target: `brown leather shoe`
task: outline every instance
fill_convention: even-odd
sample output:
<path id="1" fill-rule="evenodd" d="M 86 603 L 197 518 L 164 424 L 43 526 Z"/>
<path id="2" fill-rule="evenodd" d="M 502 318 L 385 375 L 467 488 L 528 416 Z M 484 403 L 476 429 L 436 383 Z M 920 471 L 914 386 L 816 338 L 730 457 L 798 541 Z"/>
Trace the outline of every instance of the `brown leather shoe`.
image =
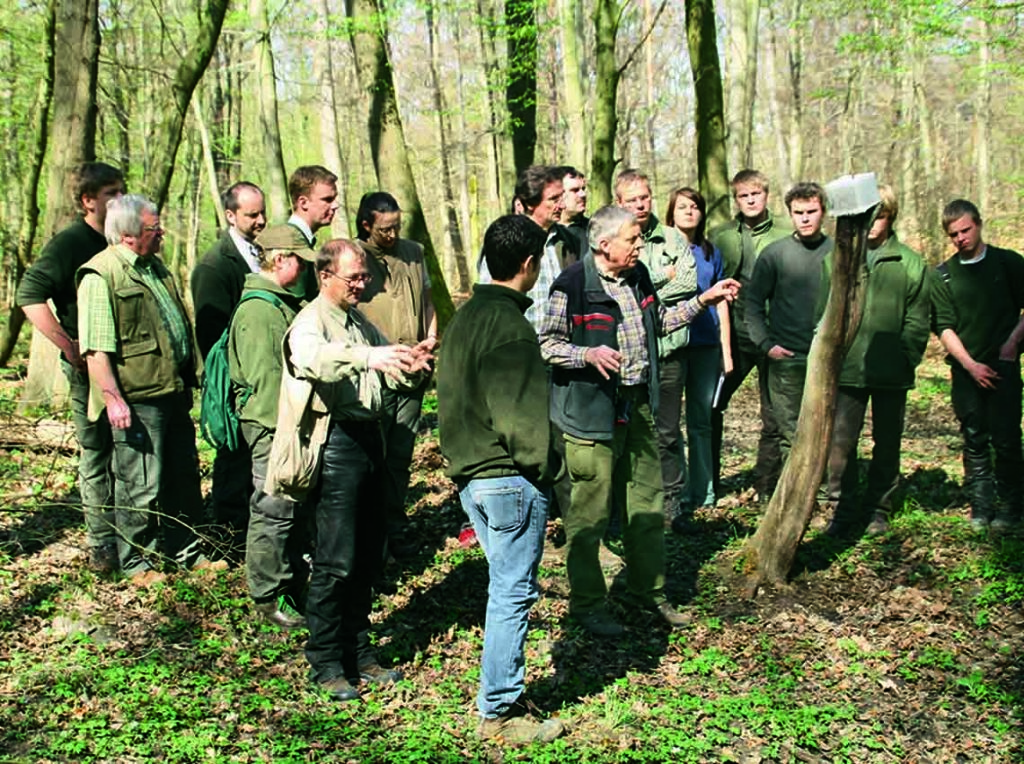
<path id="1" fill-rule="evenodd" d="M 324 682 L 320 682 L 316 683 L 317 687 L 327 693 L 332 700 L 343 702 L 358 699 L 360 695 L 357 689 L 343 676 L 339 676 Z"/>
<path id="2" fill-rule="evenodd" d="M 403 677 L 402 673 L 396 669 L 387 669 L 381 666 L 375 660 L 359 666 L 359 675 L 361 680 L 370 684 L 382 686 L 387 686 L 400 681 Z"/>
<path id="3" fill-rule="evenodd" d="M 663 618 L 672 628 L 677 629 L 686 627 L 692 624 L 693 619 L 691 615 L 676 610 L 667 600 L 659 601 L 652 609 Z"/>
<path id="4" fill-rule="evenodd" d="M 254 606 L 256 610 L 267 622 L 284 630 L 292 630 L 306 627 L 306 619 L 297 613 L 288 613 L 280 607 L 278 599 L 267 603 L 259 603 Z"/>

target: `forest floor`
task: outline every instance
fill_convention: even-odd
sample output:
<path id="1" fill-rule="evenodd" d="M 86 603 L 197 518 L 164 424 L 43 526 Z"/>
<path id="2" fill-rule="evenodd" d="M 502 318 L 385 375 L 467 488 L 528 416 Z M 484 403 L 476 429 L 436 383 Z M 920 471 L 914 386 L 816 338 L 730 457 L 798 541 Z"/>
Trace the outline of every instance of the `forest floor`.
<path id="1" fill-rule="evenodd" d="M 675 631 L 625 603 L 613 584 L 613 608 L 629 626 L 624 639 L 595 640 L 567 620 L 567 582 L 555 526 L 541 568 L 542 597 L 532 611 L 527 650 L 527 699 L 541 714 L 560 716 L 570 731 L 550 746 L 511 750 L 475 740 L 475 705 L 487 585 L 487 565 L 480 549 L 462 549 L 454 538 L 463 519 L 453 487 L 441 474 L 434 415 L 427 413 L 411 494 L 413 525 L 424 549 L 411 563 L 387 568 L 395 590 L 378 598 L 373 617 L 381 662 L 400 668 L 406 678 L 394 687 L 367 692 L 358 702 L 335 704 L 310 689 L 302 650 L 305 633 L 282 634 L 255 618 L 241 568 L 206 576 L 175 573 L 162 585 L 140 590 L 124 580 L 98 578 L 86 569 L 80 510 L 74 499 L 74 457 L 36 448 L 0 449 L 0 762 L 154 761 L 549 762 L 987 762 L 1024 760 L 1022 649 L 1024 645 L 1024 539 L 1016 532 L 999 537 L 971 531 L 960 486 L 959 435 L 949 404 L 948 372 L 933 344 L 910 397 L 903 463 L 903 497 L 888 534 L 832 540 L 815 520 L 801 545 L 790 585 L 745 599 L 739 552 L 764 510 L 749 490 L 757 426 L 756 387 L 748 382 L 727 416 L 726 495 L 713 511 L 701 511 L 686 536 L 667 533 L 669 598 L 695 617 L 691 628 Z M 0 414 L 9 418 L 20 383 L 9 381 L 0 398 Z M 610 577 L 622 565 L 608 553 Z"/>

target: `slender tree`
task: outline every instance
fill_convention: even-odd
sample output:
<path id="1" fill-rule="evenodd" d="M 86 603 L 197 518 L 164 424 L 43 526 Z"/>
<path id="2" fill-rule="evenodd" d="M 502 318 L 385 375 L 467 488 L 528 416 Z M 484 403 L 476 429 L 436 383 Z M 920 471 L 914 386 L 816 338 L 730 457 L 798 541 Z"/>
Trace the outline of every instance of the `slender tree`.
<path id="1" fill-rule="evenodd" d="M 506 99 L 516 175 L 534 163 L 537 134 L 536 112 L 537 108 L 537 75 L 538 41 L 537 17 L 535 0 L 505 0 L 505 13 L 508 72 L 507 76 Z"/>
<path id="2" fill-rule="evenodd" d="M 259 133 L 261 137 L 266 174 L 266 179 L 263 189 L 268 201 L 268 212 L 271 219 L 277 220 L 286 217 L 290 207 L 287 192 L 287 183 L 279 125 L 276 72 L 271 42 L 271 30 L 266 0 L 250 0 L 249 13 L 258 30 L 258 37 L 254 53 L 258 81 L 256 90 L 259 104 L 258 113 Z"/>

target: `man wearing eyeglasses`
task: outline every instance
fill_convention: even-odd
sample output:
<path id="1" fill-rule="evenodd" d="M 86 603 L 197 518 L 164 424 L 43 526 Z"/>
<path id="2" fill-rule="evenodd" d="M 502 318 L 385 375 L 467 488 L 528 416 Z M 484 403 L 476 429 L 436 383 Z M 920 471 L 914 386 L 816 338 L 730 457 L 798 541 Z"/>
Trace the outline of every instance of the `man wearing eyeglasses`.
<path id="1" fill-rule="evenodd" d="M 202 504 L 194 426 L 190 417 L 198 354 L 188 316 L 172 276 L 158 256 L 164 233 L 156 206 L 142 196 L 128 195 L 109 201 L 104 233 L 110 246 L 85 263 L 78 271 L 79 342 L 90 376 L 89 418 L 96 421 L 105 410 L 112 430 L 119 563 L 122 572 L 140 586 L 161 580 L 162 554 L 180 568 L 209 567 L 194 530 L 201 518 Z M 162 529 L 164 544 L 157 544 Z"/>
<path id="2" fill-rule="evenodd" d="M 324 402 L 329 412 L 329 426 L 320 457 L 319 483 L 312 498 L 317 538 L 306 613 L 310 635 L 305 649 L 312 681 L 337 701 L 351 700 L 359 696 L 356 683 L 389 684 L 401 678 L 399 672 L 379 666 L 368 637 L 373 585 L 382 564 L 387 523 L 376 503 L 386 476 L 380 420 L 383 385 L 413 387 L 421 383 L 420 373 L 429 371 L 435 339 L 429 338 L 414 345 L 391 344 L 356 307 L 372 279 L 366 257 L 358 245 L 342 238 L 328 242 L 317 254 L 316 269 L 321 293 L 297 315 L 284 340 L 286 362 L 275 439 L 295 437 L 298 423 L 289 412 L 304 410 L 286 397 L 294 379 L 309 382 L 317 399 Z M 278 477 L 267 475 L 272 493 Z"/>
<path id="3" fill-rule="evenodd" d="M 423 247 L 419 243 L 400 237 L 401 211 L 396 199 L 387 192 L 372 192 L 362 196 L 356 218 L 359 242 L 366 253 L 367 271 L 374 277 L 361 294 L 360 309 L 389 342 L 412 346 L 437 334 L 437 322 L 431 295 L 431 283 L 424 260 Z M 411 390 L 384 390 L 382 407 L 382 425 L 386 447 L 386 462 L 388 477 L 385 505 L 388 529 L 388 550 L 396 558 L 409 557 L 417 551 L 418 546 L 410 537 L 405 505 L 410 475 L 410 468 L 424 397 L 430 378 L 425 375 L 422 384 Z"/>

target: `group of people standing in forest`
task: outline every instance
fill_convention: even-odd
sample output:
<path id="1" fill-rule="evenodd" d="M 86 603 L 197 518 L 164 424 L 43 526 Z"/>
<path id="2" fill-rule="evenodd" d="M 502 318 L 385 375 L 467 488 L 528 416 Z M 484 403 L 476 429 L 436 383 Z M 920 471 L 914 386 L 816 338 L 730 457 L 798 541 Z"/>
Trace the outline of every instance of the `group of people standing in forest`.
<path id="1" fill-rule="evenodd" d="M 627 169 L 615 179 L 615 203 L 586 216 L 586 177 L 573 167 L 532 166 L 519 175 L 511 212 L 486 229 L 474 292 L 453 318 L 441 347 L 422 246 L 400 237 L 402 209 L 385 191 L 364 195 L 357 216 L 358 240 L 316 241 L 338 211 L 337 177 L 323 166 L 300 166 L 288 180 L 293 213 L 285 223 L 267 226 L 263 192 L 251 182 L 236 183 L 222 194 L 228 228 L 191 274 L 194 324 L 171 274 L 158 257 L 163 231 L 155 204 L 126 192 L 122 173 L 104 163 L 85 163 L 76 172 L 71 189 L 82 215 L 49 242 L 20 285 L 17 299 L 31 322 L 61 349 L 80 446 L 79 481 L 92 567 L 148 586 L 172 569 L 223 569 L 196 532 L 204 523 L 194 425 L 189 414 L 203 364 L 225 354 L 239 438 L 217 449 L 208 511 L 225 529 L 229 556 L 241 560 L 258 615 L 281 629 L 309 628 L 306 652 L 313 683 L 337 701 L 358 698 L 360 683 L 385 686 L 402 678 L 398 669 L 381 666 L 371 646 L 369 614 L 385 558 L 415 555 L 419 547 L 406 519 L 406 491 L 423 398 L 435 366 L 441 448 L 470 524 L 460 538 L 480 541 L 490 573 L 478 706 L 481 737 L 513 743 L 551 740 L 563 732 L 558 719 L 534 720 L 523 707 L 525 640 L 550 507 L 563 517 L 572 622 L 598 638 L 622 635 L 621 609 L 647 611 L 674 629 L 690 622 L 665 596 L 665 528 L 691 533 L 694 513 L 722 496 L 723 412 L 750 371 L 758 371 L 761 426 L 755 469 L 756 494 L 770 495 L 794 439 L 812 340 L 827 297 L 833 240 L 822 231 L 828 200 L 818 183 L 798 183 L 785 193 L 786 218 L 771 215 L 768 178 L 753 169 L 732 178 L 736 218 L 707 232 L 705 198 L 690 186 L 671 191 L 663 222 L 655 215 L 649 178 Z M 1021 380 L 1018 349 L 1024 333 L 1024 258 L 984 243 L 978 208 L 962 198 L 945 206 L 942 223 L 957 253 L 935 270 L 896 237 L 897 196 L 885 185 L 868 238 L 863 316 L 842 368 L 825 486 L 829 534 L 886 533 L 898 483 L 905 405 L 931 330 L 950 353 L 953 406 L 964 436 L 965 485 L 974 527 L 1003 531 L 1021 519 Z M 621 531 L 626 560 L 625 597 L 610 603 L 598 551 L 612 523 Z M 870 401 L 874 447 L 863 496 L 858 503 L 857 445 Z"/>

